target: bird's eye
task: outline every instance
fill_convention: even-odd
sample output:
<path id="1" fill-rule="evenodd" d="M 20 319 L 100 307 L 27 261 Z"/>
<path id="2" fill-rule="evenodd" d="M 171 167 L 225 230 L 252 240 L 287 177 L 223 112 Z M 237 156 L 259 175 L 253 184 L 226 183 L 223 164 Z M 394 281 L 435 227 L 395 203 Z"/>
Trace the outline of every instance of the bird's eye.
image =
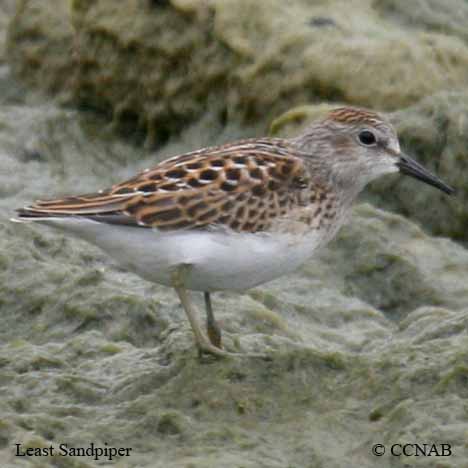
<path id="1" fill-rule="evenodd" d="M 371 146 L 375 144 L 376 144 L 376 137 L 374 133 L 368 130 L 363 130 L 359 133 L 358 138 L 360 143 L 366 146 Z"/>

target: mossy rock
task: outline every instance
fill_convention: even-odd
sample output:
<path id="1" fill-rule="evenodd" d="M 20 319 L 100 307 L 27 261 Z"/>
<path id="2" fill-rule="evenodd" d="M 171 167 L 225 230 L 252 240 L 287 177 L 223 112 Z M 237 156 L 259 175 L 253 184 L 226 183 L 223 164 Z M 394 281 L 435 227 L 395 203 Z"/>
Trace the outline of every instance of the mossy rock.
<path id="1" fill-rule="evenodd" d="M 255 0 L 173 0 L 161 2 L 137 0 L 120 0 L 117 8 L 114 0 L 20 0 L 9 31 L 9 60 L 17 75 L 34 87 L 58 95 L 65 101 L 103 113 L 122 131 L 151 145 L 159 144 L 210 109 L 221 123 L 234 120 L 244 123 L 260 122 L 264 129 L 275 116 L 296 104 L 324 101 L 340 101 L 386 110 L 394 110 L 414 103 L 426 96 L 440 91 L 468 87 L 468 49 L 465 32 L 456 19 L 460 7 L 465 12 L 466 6 L 461 0 L 452 2 L 452 7 L 438 8 L 415 25 L 410 21 L 414 12 L 400 2 L 375 2 L 363 0 L 358 8 L 349 8 L 347 0 L 312 3 L 304 0 L 259 2 Z"/>

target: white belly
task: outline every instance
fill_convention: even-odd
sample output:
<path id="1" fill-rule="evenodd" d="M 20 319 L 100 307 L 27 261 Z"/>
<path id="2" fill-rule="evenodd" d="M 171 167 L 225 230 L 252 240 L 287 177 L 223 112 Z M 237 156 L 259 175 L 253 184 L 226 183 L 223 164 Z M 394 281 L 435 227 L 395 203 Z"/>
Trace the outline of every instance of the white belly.
<path id="1" fill-rule="evenodd" d="M 47 224 L 64 229 L 96 245 L 106 252 L 124 267 L 150 281 L 170 286 L 172 273 L 181 265 L 187 265 L 184 281 L 188 289 L 210 291 L 227 289 L 234 290 L 246 289 L 271 280 L 295 270 L 309 258 L 317 247 L 327 241 L 315 231 L 295 236 L 289 234 L 273 235 L 262 233 L 258 234 L 230 233 L 223 231 L 184 231 L 167 233 L 149 229 L 104 224 L 86 220 L 65 218 L 61 219 L 48 220 Z"/>

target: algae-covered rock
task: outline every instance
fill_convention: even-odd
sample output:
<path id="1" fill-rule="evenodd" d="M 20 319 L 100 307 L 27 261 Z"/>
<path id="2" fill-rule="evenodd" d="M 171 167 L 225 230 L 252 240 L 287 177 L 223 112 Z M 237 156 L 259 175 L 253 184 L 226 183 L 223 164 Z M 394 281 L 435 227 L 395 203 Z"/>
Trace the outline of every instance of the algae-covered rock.
<path id="1" fill-rule="evenodd" d="M 361 1 L 358 9 L 346 2 L 283 2 L 166 0 L 162 1 L 98 0 L 19 0 L 9 35 L 9 58 L 17 73 L 36 87 L 110 114 L 119 128 L 138 128 L 160 142 L 170 133 L 185 128 L 155 155 L 116 139 L 103 117 L 35 102 L 15 91 L 13 100 L 0 80 L 0 457 L 2 468 L 38 466 L 85 467 L 323 467 L 428 466 L 428 462 L 449 468 L 463 467 L 467 459 L 468 250 L 452 241 L 427 236 L 426 229 L 463 238 L 466 129 L 466 93 L 440 93 L 420 102 L 421 95 L 465 83 L 464 2 Z M 357 207 L 336 240 L 294 274 L 241 294 L 226 292 L 213 294 L 213 304 L 228 349 L 265 354 L 268 360 L 245 356 L 230 360 L 198 359 L 189 325 L 173 291 L 144 281 L 118 267 L 94 247 L 42 226 L 12 224 L 13 209 L 38 198 L 99 190 L 171 155 L 262 131 L 277 112 L 323 98 L 386 108 L 398 128 L 405 149 L 458 188 L 461 198 L 457 205 L 415 181 L 385 178 L 371 189 L 375 204 L 399 209 L 424 226 L 365 204 Z M 112 459 L 54 455 L 37 458 L 17 457 L 15 443 L 27 448 L 89 447 L 131 448 L 129 454 Z M 275 122 L 276 133 L 293 133 L 326 110 L 325 105 L 295 108 Z M 451 457 L 391 457 L 391 445 L 409 443 L 450 444 Z M 373 444 L 384 444 L 387 454 L 377 459 L 372 453 Z M 202 314 L 203 297 L 192 294 Z"/>
<path id="2" fill-rule="evenodd" d="M 205 100 L 210 91 L 215 91 L 223 80 L 230 63 L 228 51 L 217 41 L 213 41 L 210 32 L 212 18 L 208 7 L 201 2 L 192 9 L 179 4 L 183 3 L 161 5 L 157 3 L 128 0 L 119 3 L 118 9 L 113 1 L 41 2 L 22 1 L 11 27 L 9 37 L 11 62 L 15 71 L 33 86 L 60 94 L 63 100 L 72 100 L 80 105 L 96 109 L 112 117 L 113 122 L 128 133 L 144 132 L 151 141 L 157 138 L 164 140 L 186 122 L 192 121 L 206 110 Z M 43 19 L 52 9 L 61 22 L 60 47 L 55 47 L 54 36 L 50 37 L 48 20 Z M 31 34 L 44 39 L 31 50 L 26 44 Z M 42 78 L 40 73 L 30 74 L 32 65 L 47 75 Z"/>
<path id="3" fill-rule="evenodd" d="M 464 40 L 466 33 L 454 25 L 443 30 L 432 26 L 421 32 L 420 23 L 413 27 L 411 22 L 395 21 L 395 9 L 384 2 L 360 1 L 358 7 L 349 8 L 347 1 L 312 2 L 297 0 L 293 2 L 244 0 L 174 0 L 163 2 L 136 0 L 121 0 L 117 9 L 113 0 L 94 0 L 66 2 L 58 0 L 20 0 L 9 33 L 9 57 L 16 74 L 37 89 L 44 89 L 83 106 L 94 108 L 110 116 L 116 126 L 132 134 L 142 132 L 150 143 L 161 142 L 210 108 L 220 122 L 235 120 L 245 122 L 260 121 L 264 126 L 275 116 L 293 105 L 316 100 L 338 100 L 391 111 L 416 102 L 423 97 L 442 90 L 457 89 L 468 86 L 468 46 Z M 449 20 L 457 17 L 458 8 L 466 8 L 462 0 L 454 0 L 449 7 L 437 9 L 428 23 L 443 22 L 445 12 L 450 11 Z"/>
<path id="4" fill-rule="evenodd" d="M 388 114 L 389 118 L 395 126 L 399 136 L 402 150 L 413 157 L 456 189 L 455 196 L 450 197 L 428 185 L 419 182 L 409 177 L 391 176 L 382 178 L 370 185 L 365 196 L 378 206 L 397 211 L 419 221 L 424 228 L 437 235 L 445 235 L 465 242 L 468 238 L 468 92 L 444 92 L 425 99 L 413 106 Z M 313 121 L 324 116 L 330 109 L 336 106 L 331 104 L 297 106 L 272 121 L 271 131 L 273 135 L 294 136 Z"/>
<path id="5" fill-rule="evenodd" d="M 0 5 L 0 65 L 3 65 L 5 58 L 5 50 L 6 34 L 8 25 L 13 12 L 15 7 L 14 0 L 4 0 Z"/>
<path id="6" fill-rule="evenodd" d="M 74 62 L 71 38 L 73 34 L 70 18 L 70 2 L 58 0 L 44 2 L 40 1 L 30 2 L 16 1 L 16 11 L 11 23 L 18 26 L 14 29 L 10 28 L 7 40 L 9 62 L 13 64 L 16 72 L 21 75 L 28 84 L 35 83 L 37 88 L 52 93 L 63 93 L 70 95 L 69 89 L 72 85 L 74 73 Z M 24 56 L 21 49 L 20 43 L 29 44 L 28 51 Z M 24 17 L 24 23 L 18 20 Z M 47 57 L 47 66 L 43 61 Z M 24 57 L 25 63 L 20 60 Z"/>
<path id="7" fill-rule="evenodd" d="M 405 0 L 375 0 L 373 6 L 389 19 L 406 26 L 424 31 L 437 32 L 442 34 L 458 36 L 465 40 L 468 40 L 468 31 L 466 27 L 468 20 L 468 6 L 466 2 L 458 1 L 441 2 L 437 0 L 414 0 L 409 2 Z"/>

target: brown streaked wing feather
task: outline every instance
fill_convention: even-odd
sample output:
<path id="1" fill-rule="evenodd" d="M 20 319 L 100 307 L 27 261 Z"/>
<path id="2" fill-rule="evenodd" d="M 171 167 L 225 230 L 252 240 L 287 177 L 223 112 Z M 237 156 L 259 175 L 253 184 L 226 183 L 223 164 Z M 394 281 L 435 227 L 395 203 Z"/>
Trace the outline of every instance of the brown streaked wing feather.
<path id="1" fill-rule="evenodd" d="M 261 140 L 249 140 L 176 157 L 162 163 L 153 170 L 142 175 L 143 181 L 158 179 L 158 189 L 150 195 L 139 200 L 129 200 L 125 212 L 137 219 L 140 225 L 146 225 L 164 230 L 170 230 L 188 228 L 200 228 L 210 225 L 223 225 L 237 231 L 255 232 L 267 229 L 274 219 L 283 215 L 294 206 L 301 204 L 299 193 L 308 185 L 307 176 L 302 159 L 297 151 L 287 141 L 278 139 L 265 139 Z M 176 189 L 167 186 L 172 177 L 176 179 Z M 141 189 L 142 179 L 136 178 L 133 182 Z"/>
<path id="2" fill-rule="evenodd" d="M 77 216 L 87 217 L 93 219 L 100 220 L 105 218 L 106 222 L 117 224 L 116 220 L 119 219 L 123 222 L 118 224 L 136 224 L 136 221 L 125 220 L 120 216 L 125 205 L 125 201 L 129 196 L 113 196 L 108 194 L 108 190 L 97 193 L 78 196 L 71 196 L 60 199 L 46 200 L 37 200 L 33 205 L 16 210 L 19 218 L 23 219 Z M 130 196 L 136 197 L 133 192 Z"/>
<path id="3" fill-rule="evenodd" d="M 39 201 L 28 210 L 46 214 L 83 216 L 103 222 L 118 224 L 137 224 L 143 227 L 153 227 L 163 230 L 200 228 L 210 225 L 223 225 L 237 231 L 255 232 L 267 229 L 273 220 L 287 213 L 292 207 L 301 205 L 300 193 L 309 183 L 303 162 L 298 151 L 285 140 L 277 139 L 244 140 L 243 141 L 184 154 L 164 161 L 151 170 L 147 170 L 128 180 L 100 193 L 47 201 Z"/>

